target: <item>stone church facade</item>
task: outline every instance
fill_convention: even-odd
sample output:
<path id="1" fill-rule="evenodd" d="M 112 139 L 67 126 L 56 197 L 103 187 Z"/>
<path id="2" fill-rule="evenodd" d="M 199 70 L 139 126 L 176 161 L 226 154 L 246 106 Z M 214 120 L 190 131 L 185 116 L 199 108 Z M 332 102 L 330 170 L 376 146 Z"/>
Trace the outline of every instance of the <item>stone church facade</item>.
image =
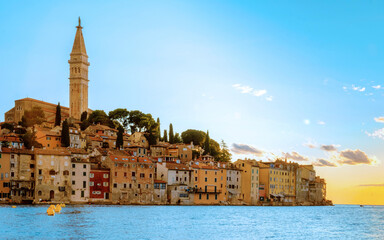
<path id="1" fill-rule="evenodd" d="M 79 17 L 79 25 L 76 27 L 77 29 L 73 46 L 69 62 L 69 92 L 70 108 L 62 106 L 61 107 L 62 120 L 70 117 L 77 120 L 80 120 L 81 114 L 85 111 L 89 113 L 92 111 L 88 107 L 88 68 L 90 64 L 88 61 L 82 29 L 81 23 Z M 46 102 L 30 98 L 22 98 L 24 99 L 15 100 L 15 106 L 4 114 L 4 122 L 20 122 L 25 111 L 30 111 L 35 107 L 39 107 L 43 110 L 47 122 L 55 122 L 56 104 Z"/>

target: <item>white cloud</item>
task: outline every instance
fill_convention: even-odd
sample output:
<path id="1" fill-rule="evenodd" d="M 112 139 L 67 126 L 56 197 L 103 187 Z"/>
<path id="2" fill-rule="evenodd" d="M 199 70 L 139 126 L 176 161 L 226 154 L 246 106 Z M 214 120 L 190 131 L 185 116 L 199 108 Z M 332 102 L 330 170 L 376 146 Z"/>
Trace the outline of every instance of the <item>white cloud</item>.
<path id="1" fill-rule="evenodd" d="M 267 93 L 267 91 L 265 90 L 254 90 L 252 94 L 253 94 L 253 95 L 258 97 L 263 95 Z"/>
<path id="2" fill-rule="evenodd" d="M 352 85 L 352 89 L 355 91 L 364 92 L 366 90 L 365 87 L 363 87 Z"/>
<path id="3" fill-rule="evenodd" d="M 237 143 L 233 143 L 232 146 L 231 151 L 237 154 L 254 155 L 258 156 L 262 156 L 264 153 L 264 151 L 258 149 L 250 145 Z"/>
<path id="4" fill-rule="evenodd" d="M 301 155 L 298 153 L 294 151 L 291 153 L 284 153 L 282 154 L 286 157 L 285 158 L 297 161 L 308 161 L 308 157 Z"/>
<path id="5" fill-rule="evenodd" d="M 384 140 L 384 128 L 380 128 L 382 129 L 375 130 L 373 133 L 365 132 L 368 136 L 375 138 L 376 138 L 376 137 L 381 139 Z"/>
<path id="6" fill-rule="evenodd" d="M 267 97 L 266 98 L 267 101 L 272 101 L 273 100 L 273 96 L 269 96 Z"/>
<path id="7" fill-rule="evenodd" d="M 384 117 L 382 116 L 380 117 L 375 117 L 374 119 L 375 121 L 380 123 L 384 123 Z"/>
<path id="8" fill-rule="evenodd" d="M 325 125 L 326 123 L 323 121 L 318 121 L 317 124 L 321 125 Z"/>
<path id="9" fill-rule="evenodd" d="M 376 85 L 378 86 L 372 86 L 372 88 L 377 89 L 381 89 L 381 85 Z"/>
<path id="10" fill-rule="evenodd" d="M 268 91 L 264 89 L 258 90 L 253 88 L 249 86 L 244 86 L 240 84 L 233 84 L 232 87 L 244 94 L 249 94 L 258 97 L 260 97 L 266 94 L 267 92 Z M 266 99 L 269 101 L 272 101 L 270 100 Z"/>
<path id="11" fill-rule="evenodd" d="M 309 125 L 310 124 L 310 120 L 309 119 L 305 119 L 303 120 L 304 124 Z"/>

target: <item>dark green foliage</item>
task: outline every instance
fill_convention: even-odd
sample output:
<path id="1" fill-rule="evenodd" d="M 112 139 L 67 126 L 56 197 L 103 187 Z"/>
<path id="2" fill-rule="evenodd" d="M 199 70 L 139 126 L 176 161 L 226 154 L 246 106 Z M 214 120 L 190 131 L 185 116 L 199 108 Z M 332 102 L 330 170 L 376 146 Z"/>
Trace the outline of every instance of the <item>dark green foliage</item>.
<path id="1" fill-rule="evenodd" d="M 8 148 L 10 144 L 8 141 L 2 141 L 1 143 L 1 147 L 4 148 Z"/>
<path id="2" fill-rule="evenodd" d="M 209 154 L 215 158 L 219 156 L 220 150 L 220 144 L 215 141 L 216 140 L 211 139 L 209 140 L 210 142 L 209 146 L 210 152 Z"/>
<path id="3" fill-rule="evenodd" d="M 11 131 L 11 133 L 14 129 L 14 128 L 13 124 L 5 122 L 6 123 L 1 124 L 1 129 L 7 129 Z"/>
<path id="4" fill-rule="evenodd" d="M 89 120 L 87 119 L 85 120 L 80 123 L 80 127 L 82 131 L 83 131 L 89 127 L 90 125 Z"/>
<path id="5" fill-rule="evenodd" d="M 103 142 L 102 147 L 103 148 L 109 148 L 109 143 L 107 142 Z"/>
<path id="6" fill-rule="evenodd" d="M 33 147 L 37 147 L 38 148 L 42 147 L 42 145 L 36 141 L 36 137 L 34 132 L 27 132 L 20 138 L 22 138 L 24 145 L 25 148 L 30 149 Z"/>
<path id="7" fill-rule="evenodd" d="M 182 143 L 182 140 L 179 133 L 175 133 L 174 138 L 174 143 Z"/>
<path id="8" fill-rule="evenodd" d="M 168 142 L 168 136 L 167 131 L 168 130 L 164 129 L 163 138 L 162 140 L 165 142 Z"/>
<path id="9" fill-rule="evenodd" d="M 173 144 L 174 142 L 174 135 L 172 122 L 169 127 L 169 143 Z"/>
<path id="10" fill-rule="evenodd" d="M 215 159 L 216 161 L 223 162 L 230 162 L 231 160 L 231 158 L 232 154 L 230 153 L 228 148 L 225 142 L 223 141 L 225 140 L 222 140 L 220 145 L 221 149 L 218 155 Z"/>
<path id="11" fill-rule="evenodd" d="M 112 121 L 111 121 L 106 113 L 102 110 L 96 110 L 92 112 L 89 117 L 88 120 L 90 124 L 100 124 L 108 126 L 110 125 Z"/>
<path id="12" fill-rule="evenodd" d="M 112 111 L 110 111 L 108 115 L 110 119 L 116 121 L 125 129 L 127 129 L 129 122 L 129 111 L 126 110 L 128 109 L 119 108 Z"/>
<path id="13" fill-rule="evenodd" d="M 119 126 L 117 135 L 116 144 L 116 148 L 119 149 L 122 147 L 123 147 L 123 138 L 124 128 L 121 126 Z"/>
<path id="14" fill-rule="evenodd" d="M 207 129 L 207 133 L 205 137 L 204 146 L 204 154 L 211 154 L 210 145 L 210 139 L 208 130 Z"/>
<path id="15" fill-rule="evenodd" d="M 60 102 L 59 102 L 56 108 L 55 124 L 55 126 L 60 126 L 61 124 L 61 111 Z"/>
<path id="16" fill-rule="evenodd" d="M 62 127 L 61 138 L 61 143 L 63 147 L 69 147 L 70 145 L 69 127 L 67 120 L 64 120 Z"/>
<path id="17" fill-rule="evenodd" d="M 33 107 L 30 111 L 26 111 L 25 110 L 24 115 L 22 118 L 22 126 L 26 127 L 30 127 L 36 124 L 38 124 L 38 125 L 44 122 L 45 122 L 45 116 L 43 110 L 39 107 Z"/>
<path id="18" fill-rule="evenodd" d="M 158 125 L 157 134 L 158 134 L 159 142 L 161 139 L 161 135 L 160 124 L 160 120 L 161 119 L 157 118 L 157 121 L 156 121 Z"/>
<path id="19" fill-rule="evenodd" d="M 81 115 L 81 122 L 85 121 L 87 119 L 88 115 L 87 111 L 84 111 Z"/>
<path id="20" fill-rule="evenodd" d="M 185 144 L 190 144 L 192 141 L 194 145 L 196 145 L 203 146 L 204 140 L 205 142 L 206 133 L 199 130 L 189 129 L 181 133 L 181 135 L 182 139 Z"/>

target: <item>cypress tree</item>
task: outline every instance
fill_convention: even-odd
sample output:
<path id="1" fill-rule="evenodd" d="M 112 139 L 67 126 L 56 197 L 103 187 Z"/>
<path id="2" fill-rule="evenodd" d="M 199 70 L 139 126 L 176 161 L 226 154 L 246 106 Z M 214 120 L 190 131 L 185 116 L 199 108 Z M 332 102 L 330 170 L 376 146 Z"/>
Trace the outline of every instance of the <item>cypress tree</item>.
<path id="1" fill-rule="evenodd" d="M 60 126 L 61 124 L 61 111 L 60 102 L 59 102 L 56 108 L 56 113 L 55 122 L 55 126 Z"/>
<path id="2" fill-rule="evenodd" d="M 87 114 L 88 114 L 85 110 L 81 115 L 81 122 L 85 121 L 87 118 Z"/>
<path id="3" fill-rule="evenodd" d="M 173 144 L 174 142 L 174 135 L 172 122 L 169 127 L 169 143 Z"/>
<path id="4" fill-rule="evenodd" d="M 63 147 L 69 147 L 70 145 L 69 127 L 67 120 L 64 120 L 62 128 L 61 137 L 61 143 Z"/>
<path id="5" fill-rule="evenodd" d="M 121 126 L 119 126 L 117 135 L 116 144 L 116 148 L 119 149 L 123 146 L 123 138 L 124 128 Z"/>
<path id="6" fill-rule="evenodd" d="M 161 137 L 160 122 L 159 118 L 157 118 L 158 129 L 157 130 L 158 135 L 160 142 L 162 138 Z"/>
<path id="7" fill-rule="evenodd" d="M 164 129 L 163 140 L 164 142 L 168 142 L 168 136 L 167 131 L 168 130 Z"/>
<path id="8" fill-rule="evenodd" d="M 208 154 L 212 153 L 210 151 L 210 139 L 208 129 L 207 132 L 204 145 L 204 154 Z"/>

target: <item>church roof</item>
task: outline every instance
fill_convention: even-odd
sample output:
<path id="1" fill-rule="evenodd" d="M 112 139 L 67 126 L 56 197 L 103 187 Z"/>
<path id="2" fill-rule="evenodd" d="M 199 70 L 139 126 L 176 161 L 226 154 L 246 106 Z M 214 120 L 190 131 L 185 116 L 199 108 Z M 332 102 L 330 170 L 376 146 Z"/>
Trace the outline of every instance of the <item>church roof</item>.
<path id="1" fill-rule="evenodd" d="M 84 39 L 82 32 L 82 29 L 80 17 L 79 18 L 79 25 L 75 27 L 77 28 L 77 29 L 73 46 L 71 54 L 83 54 L 87 55 L 85 46 Z"/>

